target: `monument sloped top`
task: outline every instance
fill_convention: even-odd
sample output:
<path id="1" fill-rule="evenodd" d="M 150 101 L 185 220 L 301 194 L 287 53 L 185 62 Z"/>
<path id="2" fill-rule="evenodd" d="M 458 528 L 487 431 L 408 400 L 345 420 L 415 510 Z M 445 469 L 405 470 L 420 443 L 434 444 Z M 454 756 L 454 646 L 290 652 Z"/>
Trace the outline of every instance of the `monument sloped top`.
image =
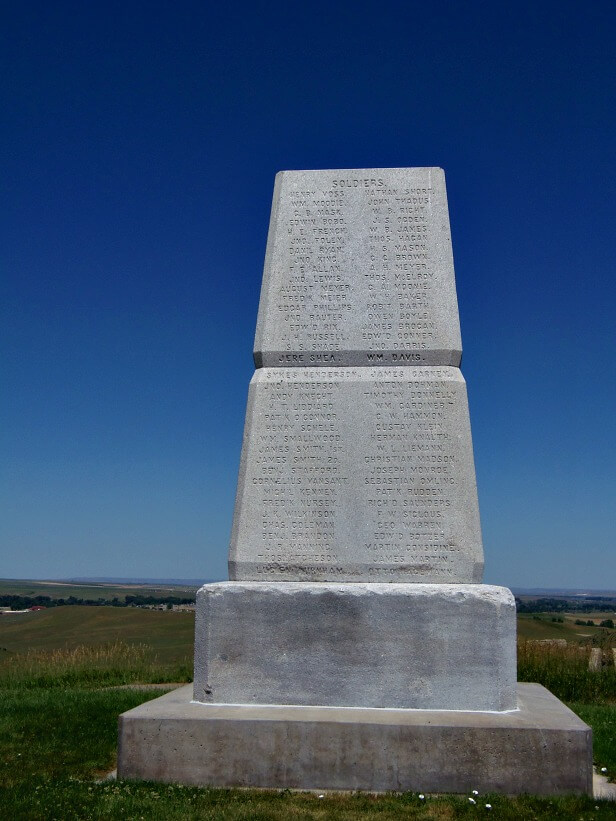
<path id="1" fill-rule="evenodd" d="M 439 168 L 375 168 L 371 169 L 281 171 L 276 177 L 254 350 L 256 367 L 280 367 L 366 365 L 460 365 L 461 342 L 444 172 Z"/>

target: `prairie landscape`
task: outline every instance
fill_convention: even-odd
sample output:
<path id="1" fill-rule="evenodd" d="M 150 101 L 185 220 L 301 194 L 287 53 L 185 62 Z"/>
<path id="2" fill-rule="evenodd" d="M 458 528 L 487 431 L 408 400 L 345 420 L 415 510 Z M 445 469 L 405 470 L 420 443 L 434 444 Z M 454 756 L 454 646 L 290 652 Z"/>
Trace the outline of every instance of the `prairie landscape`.
<path id="1" fill-rule="evenodd" d="M 166 691 L 165 686 L 191 680 L 194 619 L 192 612 L 107 605 L 62 605 L 32 612 L 0 615 L 0 801 L 4 817 L 15 819 L 75 818 L 230 819 L 330 818 L 334 819 L 463 818 L 486 808 L 500 819 L 614 818 L 614 802 L 583 797 L 551 798 L 488 796 L 424 796 L 414 793 L 378 796 L 363 794 L 347 795 L 210 789 L 105 780 L 115 767 L 117 715 Z M 616 775 L 616 672 L 610 647 L 616 646 L 616 632 L 597 625 L 611 615 L 604 610 L 586 613 L 524 613 L 519 615 L 518 678 L 543 683 L 593 727 L 595 763 L 610 776 Z M 120 599 L 135 592 L 135 586 L 49 584 L 0 582 L 0 593 L 38 596 L 43 588 L 56 598 Z M 591 648 L 601 648 L 604 662 L 598 671 L 588 670 Z M 139 587 L 143 595 L 168 596 L 169 587 Z M 173 596 L 191 595 L 190 589 L 172 588 Z M 597 626 L 578 625 L 575 620 L 594 621 Z M 552 641 L 565 638 L 568 644 Z"/>

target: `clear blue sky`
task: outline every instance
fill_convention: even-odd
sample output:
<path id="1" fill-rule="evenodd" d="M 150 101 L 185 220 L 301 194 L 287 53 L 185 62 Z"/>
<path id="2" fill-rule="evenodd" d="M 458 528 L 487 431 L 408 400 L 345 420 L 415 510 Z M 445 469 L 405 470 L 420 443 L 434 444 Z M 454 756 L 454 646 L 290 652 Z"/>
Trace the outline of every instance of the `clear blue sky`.
<path id="1" fill-rule="evenodd" d="M 258 300 L 274 175 L 279 169 L 438 165 L 446 170 L 464 350 L 463 372 L 468 382 L 488 582 L 517 586 L 616 587 L 616 442 L 614 186 L 616 6 L 611 2 L 412 2 L 211 3 L 59 2 L 11 3 L 2 25 L 2 269 L 2 495 L 0 577 L 60 577 L 79 575 L 224 578 Z"/>

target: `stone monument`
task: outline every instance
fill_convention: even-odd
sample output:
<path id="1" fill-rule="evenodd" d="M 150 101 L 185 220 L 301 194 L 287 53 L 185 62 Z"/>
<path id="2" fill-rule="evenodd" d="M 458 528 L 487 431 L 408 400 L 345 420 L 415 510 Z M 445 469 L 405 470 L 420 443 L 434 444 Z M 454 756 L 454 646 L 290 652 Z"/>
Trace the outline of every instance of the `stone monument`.
<path id="1" fill-rule="evenodd" d="M 256 371 L 250 385 L 229 560 L 230 582 L 204 585 L 197 598 L 194 684 L 121 716 L 118 772 L 122 776 L 227 786 L 315 789 L 533 792 L 547 794 L 591 791 L 591 730 L 540 685 L 516 685 L 516 606 L 510 590 L 482 584 L 483 557 L 466 388 L 460 369 L 461 345 L 444 174 L 437 168 L 283 171 L 276 178 L 254 352 Z"/>

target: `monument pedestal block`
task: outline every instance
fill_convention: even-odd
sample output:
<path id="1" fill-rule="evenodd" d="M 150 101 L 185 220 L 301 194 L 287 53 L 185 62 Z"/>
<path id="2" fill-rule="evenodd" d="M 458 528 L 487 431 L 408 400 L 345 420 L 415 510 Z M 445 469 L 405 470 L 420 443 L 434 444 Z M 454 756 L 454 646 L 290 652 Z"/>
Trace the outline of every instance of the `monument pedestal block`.
<path id="1" fill-rule="evenodd" d="M 197 596 L 195 647 L 195 700 L 206 703 L 298 705 L 358 707 L 502 711 L 516 709 L 516 607 L 510 590 L 489 585 L 273 582 L 225 582 L 203 586 Z"/>
<path id="2" fill-rule="evenodd" d="M 592 792 L 592 740 L 590 728 L 541 685 L 521 683 L 518 690 L 519 710 L 502 713 L 410 710 L 339 707 L 276 706 L 201 704 L 192 702 L 191 684 L 126 712 L 120 717 L 118 777 L 221 787 L 249 787 L 310 790 L 418 791 L 442 793 L 467 793 L 471 791 L 547 795 Z"/>

